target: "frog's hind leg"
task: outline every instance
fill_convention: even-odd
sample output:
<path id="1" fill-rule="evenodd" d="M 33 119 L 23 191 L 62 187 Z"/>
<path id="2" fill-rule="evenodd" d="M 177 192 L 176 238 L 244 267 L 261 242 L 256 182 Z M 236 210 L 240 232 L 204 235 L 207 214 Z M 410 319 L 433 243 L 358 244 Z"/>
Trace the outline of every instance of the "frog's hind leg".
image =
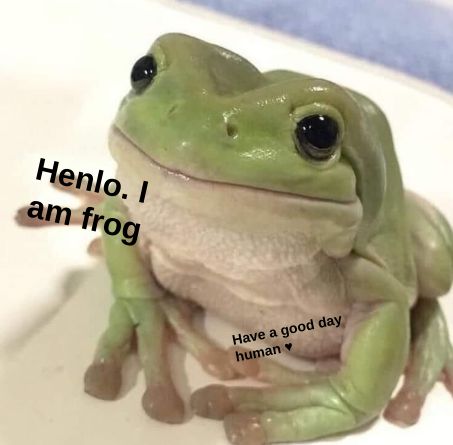
<path id="1" fill-rule="evenodd" d="M 180 344 L 190 353 L 195 357 L 206 372 L 211 375 L 222 380 L 228 380 L 239 376 L 230 362 L 228 353 L 217 345 L 210 339 L 202 333 L 197 330 L 193 324 L 193 320 L 194 308 L 188 302 L 178 299 L 169 297 L 161 301 L 161 305 L 166 315 L 168 321 L 173 329 Z"/>
<path id="2" fill-rule="evenodd" d="M 161 301 L 161 305 L 173 329 L 180 344 L 197 359 L 204 370 L 209 374 L 221 380 L 227 380 L 242 377 L 248 377 L 263 382 L 275 384 L 294 384 L 304 382 L 313 382 L 339 368 L 339 361 L 329 361 L 326 366 L 325 362 L 316 363 L 316 369 L 312 371 L 297 371 L 284 366 L 270 359 L 254 360 L 243 362 L 238 362 L 235 357 L 235 350 L 245 352 L 246 348 L 230 348 L 226 350 L 222 349 L 195 327 L 192 320 L 194 311 L 193 305 L 183 300 L 174 298 L 166 298 Z"/>
<path id="3" fill-rule="evenodd" d="M 437 299 L 420 299 L 412 310 L 411 317 L 412 344 L 409 362 L 406 369 L 404 382 L 402 387 L 386 408 L 384 415 L 386 419 L 396 424 L 409 425 L 415 424 L 418 420 L 426 398 L 438 379 L 444 376 L 446 385 L 452 390 L 453 364 L 452 348 L 449 341 L 447 324 Z"/>
<path id="4" fill-rule="evenodd" d="M 418 283 L 418 296 L 424 298 L 435 298 L 447 294 L 453 282 L 453 235 L 451 227 L 445 217 L 433 206 L 427 201 L 414 193 L 406 191 L 406 199 L 413 253 L 416 267 Z"/>
<path id="5" fill-rule="evenodd" d="M 453 385 L 453 350 L 449 342 L 447 325 L 437 298 L 448 292 L 453 280 L 453 235 L 449 224 L 443 215 L 427 201 L 411 192 L 406 192 L 406 199 L 410 225 L 412 245 L 417 272 L 419 299 L 411 314 L 412 340 L 411 356 L 405 374 L 405 380 L 403 386 L 396 396 L 389 404 L 385 412 L 385 417 L 395 423 L 409 425 L 417 422 L 425 399 L 439 377 L 443 376 L 447 387 L 452 393 Z"/>
<path id="6" fill-rule="evenodd" d="M 330 358 L 314 361 L 310 361 L 311 369 L 307 370 L 298 370 L 290 368 L 269 358 L 262 358 L 259 360 L 250 360 L 238 361 L 236 355 L 236 351 L 245 355 L 248 350 L 242 347 L 230 347 L 228 351 L 230 358 L 231 364 L 234 368 L 241 376 L 251 378 L 261 382 L 276 385 L 306 384 L 313 383 L 335 373 L 339 370 L 341 364 L 339 359 Z"/>

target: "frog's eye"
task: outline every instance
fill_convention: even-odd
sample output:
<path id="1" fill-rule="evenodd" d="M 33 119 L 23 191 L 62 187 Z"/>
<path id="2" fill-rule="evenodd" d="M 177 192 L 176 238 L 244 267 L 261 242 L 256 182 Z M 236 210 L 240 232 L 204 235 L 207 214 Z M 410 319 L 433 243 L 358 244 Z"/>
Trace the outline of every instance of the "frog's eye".
<path id="1" fill-rule="evenodd" d="M 315 160 L 321 161 L 329 159 L 335 152 L 338 146 L 339 132 L 339 127 L 336 121 L 327 115 L 315 114 L 304 117 L 297 123 L 297 127 L 295 131 L 298 144 L 296 144 L 299 152 Z"/>
<path id="2" fill-rule="evenodd" d="M 132 69 L 131 74 L 131 83 L 132 87 L 136 92 L 140 92 L 144 90 L 148 85 L 150 85 L 157 73 L 157 63 L 152 55 L 149 54 L 142 57 L 136 61 Z"/>

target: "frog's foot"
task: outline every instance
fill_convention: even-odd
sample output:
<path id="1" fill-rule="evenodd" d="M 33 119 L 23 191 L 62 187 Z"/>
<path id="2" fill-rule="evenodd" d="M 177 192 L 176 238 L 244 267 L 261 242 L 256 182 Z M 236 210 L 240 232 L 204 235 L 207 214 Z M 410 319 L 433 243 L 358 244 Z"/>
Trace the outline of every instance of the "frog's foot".
<path id="1" fill-rule="evenodd" d="M 201 416 L 216 419 L 223 419 L 226 433 L 232 443 L 238 445 L 262 445 L 266 443 L 297 442 L 349 431 L 363 425 L 378 415 L 388 400 L 402 370 L 407 347 L 407 313 L 407 309 L 395 303 L 383 303 L 366 314 L 358 321 L 351 316 L 348 322 L 342 353 L 343 361 L 341 369 L 333 375 L 318 375 L 314 373 L 308 378 L 304 373 L 296 384 L 261 388 L 233 387 L 213 385 L 199 389 L 191 396 L 191 405 L 195 413 Z M 258 370 L 258 375 L 264 368 L 271 369 L 266 366 Z"/>
<path id="2" fill-rule="evenodd" d="M 101 237 L 97 237 L 90 242 L 87 248 L 87 251 L 90 255 L 95 256 L 102 256 L 103 254 L 102 243 L 102 239 Z"/>
<path id="3" fill-rule="evenodd" d="M 224 419 L 224 426 L 226 434 L 231 443 L 238 445 L 262 445 L 266 443 L 307 440 L 351 429 L 361 423 L 360 414 L 351 409 L 334 388 L 326 381 L 316 384 L 303 386 L 293 385 L 282 387 L 262 388 L 228 387 L 217 385 L 213 385 L 200 389 L 193 394 L 191 404 L 196 413 L 201 416 L 216 419 Z"/>
<path id="4" fill-rule="evenodd" d="M 166 298 L 161 301 L 161 305 L 166 315 L 168 321 L 173 329 L 180 344 L 197 359 L 204 370 L 209 374 L 221 380 L 226 380 L 233 379 L 239 376 L 230 361 L 230 358 L 227 352 L 218 346 L 194 327 L 192 321 L 193 309 L 190 304 L 180 299 L 170 298 Z"/>
<path id="5" fill-rule="evenodd" d="M 407 388 L 402 388 L 394 398 L 389 403 L 384 412 L 384 417 L 390 422 L 400 426 L 409 426 L 415 424 L 419 420 L 422 408 L 425 402 L 426 395 L 421 395 L 419 391 L 411 390 Z"/>
<path id="6" fill-rule="evenodd" d="M 261 445 L 266 443 L 266 436 L 265 431 L 261 424 L 261 419 L 259 413 L 236 413 L 228 415 L 225 419 L 225 432 L 230 442 L 235 445 Z"/>
<path id="7" fill-rule="evenodd" d="M 71 208 L 71 217 L 68 224 L 75 225 L 81 225 L 84 220 L 83 212 L 88 207 L 93 207 L 95 212 L 100 207 L 105 196 L 103 193 L 97 193 L 76 188 L 74 184 L 70 186 L 63 186 L 58 182 L 56 182 L 51 185 L 58 190 L 70 193 L 82 200 L 82 204 L 76 208 Z M 31 218 L 28 215 L 29 206 L 23 206 L 17 210 L 15 217 L 16 223 L 21 226 L 33 228 L 39 228 L 57 224 L 54 219 L 49 220 L 45 219 Z M 92 241 L 88 247 L 88 252 L 91 255 L 97 256 L 102 254 L 101 244 L 99 240 L 97 239 Z M 50 210 L 48 206 L 44 206 L 43 213 L 47 215 Z M 82 184 L 82 188 L 87 187 Z"/>
<path id="8" fill-rule="evenodd" d="M 411 315 L 412 334 L 413 338 L 410 359 L 405 372 L 405 379 L 402 387 L 395 397 L 389 403 L 384 413 L 385 418 L 393 423 L 404 426 L 413 425 L 418 421 L 426 398 L 438 379 L 444 376 L 444 382 L 447 388 L 452 392 L 453 362 L 446 323 L 440 306 L 437 300 L 425 300 L 421 299 L 414 308 Z"/>
<path id="9" fill-rule="evenodd" d="M 228 351 L 230 362 L 233 367 L 240 376 L 251 378 L 262 382 L 280 385 L 303 384 L 313 383 L 326 376 L 338 371 L 340 364 L 339 360 L 325 360 L 313 362 L 314 370 L 295 370 L 287 367 L 271 359 L 267 358 L 256 360 L 250 360 L 238 361 L 236 357 L 235 351 L 245 353 L 248 349 L 241 347 L 230 347 Z"/>
<path id="10" fill-rule="evenodd" d="M 142 399 L 142 405 L 149 416 L 157 420 L 169 423 L 183 423 L 185 412 L 183 402 L 176 390 L 170 375 L 167 355 L 168 341 L 168 328 L 165 324 L 164 315 L 157 303 L 151 299 L 145 299 L 127 300 L 117 299 L 111 309 L 109 325 L 99 342 L 94 361 L 87 370 L 85 374 L 85 391 L 92 396 L 105 400 L 113 400 L 117 398 L 121 388 L 121 372 L 123 363 L 130 350 L 135 335 L 139 358 L 144 370 L 147 387 Z"/>

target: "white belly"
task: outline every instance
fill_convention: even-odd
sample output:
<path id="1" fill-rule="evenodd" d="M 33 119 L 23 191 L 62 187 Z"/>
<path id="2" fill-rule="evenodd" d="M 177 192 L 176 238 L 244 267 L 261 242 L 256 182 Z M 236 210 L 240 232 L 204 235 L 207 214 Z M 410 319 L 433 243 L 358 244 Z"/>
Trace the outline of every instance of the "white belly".
<path id="1" fill-rule="evenodd" d="M 194 255 L 187 257 L 185 251 L 172 247 L 153 243 L 150 247 L 152 269 L 159 283 L 174 294 L 193 301 L 239 327 L 241 333 L 268 332 L 272 329 L 280 331 L 283 326 L 296 325 L 307 322 L 313 317 L 316 326 L 317 320 L 324 316 L 332 317 L 341 315 L 344 322 L 349 311 L 344 292 L 342 279 L 333 262 L 320 252 L 308 261 L 295 266 L 279 268 L 267 268 L 239 267 L 235 260 L 242 263 L 242 257 L 231 258 L 237 254 L 220 248 L 225 260 L 217 262 Z M 338 353 L 342 342 L 343 326 L 339 328 L 326 328 L 294 334 L 288 339 L 277 339 L 276 344 L 282 345 L 289 340 L 293 343 L 293 353 L 312 358 L 330 356 Z"/>
<path id="2" fill-rule="evenodd" d="M 248 333 L 273 329 L 279 330 L 284 326 L 294 325 L 323 317 L 343 316 L 341 328 L 330 327 L 292 335 L 289 339 L 278 338 L 274 340 L 281 346 L 290 340 L 293 344 L 292 353 L 311 358 L 319 358 L 337 354 L 342 343 L 344 325 L 350 309 L 345 292 L 343 280 L 334 260 L 324 253 L 321 247 L 323 233 L 332 233 L 338 221 L 342 222 L 342 215 L 324 203 L 239 187 L 231 187 L 194 181 L 164 172 L 155 172 L 150 178 L 150 190 L 145 204 L 140 204 L 132 192 L 140 190 L 140 182 L 119 168 L 118 178 L 130 197 L 126 202 L 131 214 L 131 219 L 141 224 L 139 241 L 147 240 L 146 247 L 149 253 L 150 266 L 159 283 L 177 296 L 188 299 L 215 313 L 238 327 L 235 333 Z M 357 210 L 346 208 L 343 213 L 345 224 L 349 224 Z M 327 212 L 335 212 L 336 220 Z"/>

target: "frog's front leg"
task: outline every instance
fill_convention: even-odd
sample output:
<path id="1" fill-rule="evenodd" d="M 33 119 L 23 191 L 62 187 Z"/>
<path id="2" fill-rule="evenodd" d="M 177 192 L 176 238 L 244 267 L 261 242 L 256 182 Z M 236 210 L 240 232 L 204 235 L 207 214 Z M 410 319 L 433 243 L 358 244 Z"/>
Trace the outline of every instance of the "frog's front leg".
<path id="1" fill-rule="evenodd" d="M 144 370 L 147 388 L 142 399 L 144 409 L 152 418 L 169 423 L 181 423 L 184 417 L 184 405 L 174 386 L 170 373 L 167 352 L 169 341 L 165 315 L 158 301 L 163 295 L 163 290 L 156 286 L 142 261 L 139 250 L 136 246 L 128 246 L 123 244 L 120 237 L 103 235 L 103 246 L 108 268 L 112 279 L 112 290 L 116 300 L 113 304 L 107 329 L 100 339 L 93 363 L 88 369 L 85 375 L 85 390 L 93 396 L 104 399 L 114 399 L 120 390 L 121 382 L 121 366 L 131 346 L 132 338 L 136 335 L 139 358 Z M 123 224 L 127 221 L 124 208 L 120 202 L 110 198 L 104 206 L 104 215 L 119 219 Z"/>
<path id="2" fill-rule="evenodd" d="M 354 429 L 376 417 L 387 403 L 407 360 L 409 341 L 409 308 L 399 293 L 404 291 L 401 285 L 383 272 L 373 270 L 378 266 L 360 265 L 365 260 L 360 260 L 357 268 L 355 264 L 349 264 L 344 272 L 349 275 L 349 294 L 357 303 L 347 325 L 346 336 L 341 353 L 343 366 L 336 374 L 305 384 L 266 388 L 225 387 L 216 385 L 200 389 L 193 394 L 191 404 L 197 414 L 215 418 L 223 417 L 227 435 L 232 443 L 240 445 L 260 445 L 267 443 L 309 440 Z M 380 281 L 384 276 L 387 281 Z"/>

